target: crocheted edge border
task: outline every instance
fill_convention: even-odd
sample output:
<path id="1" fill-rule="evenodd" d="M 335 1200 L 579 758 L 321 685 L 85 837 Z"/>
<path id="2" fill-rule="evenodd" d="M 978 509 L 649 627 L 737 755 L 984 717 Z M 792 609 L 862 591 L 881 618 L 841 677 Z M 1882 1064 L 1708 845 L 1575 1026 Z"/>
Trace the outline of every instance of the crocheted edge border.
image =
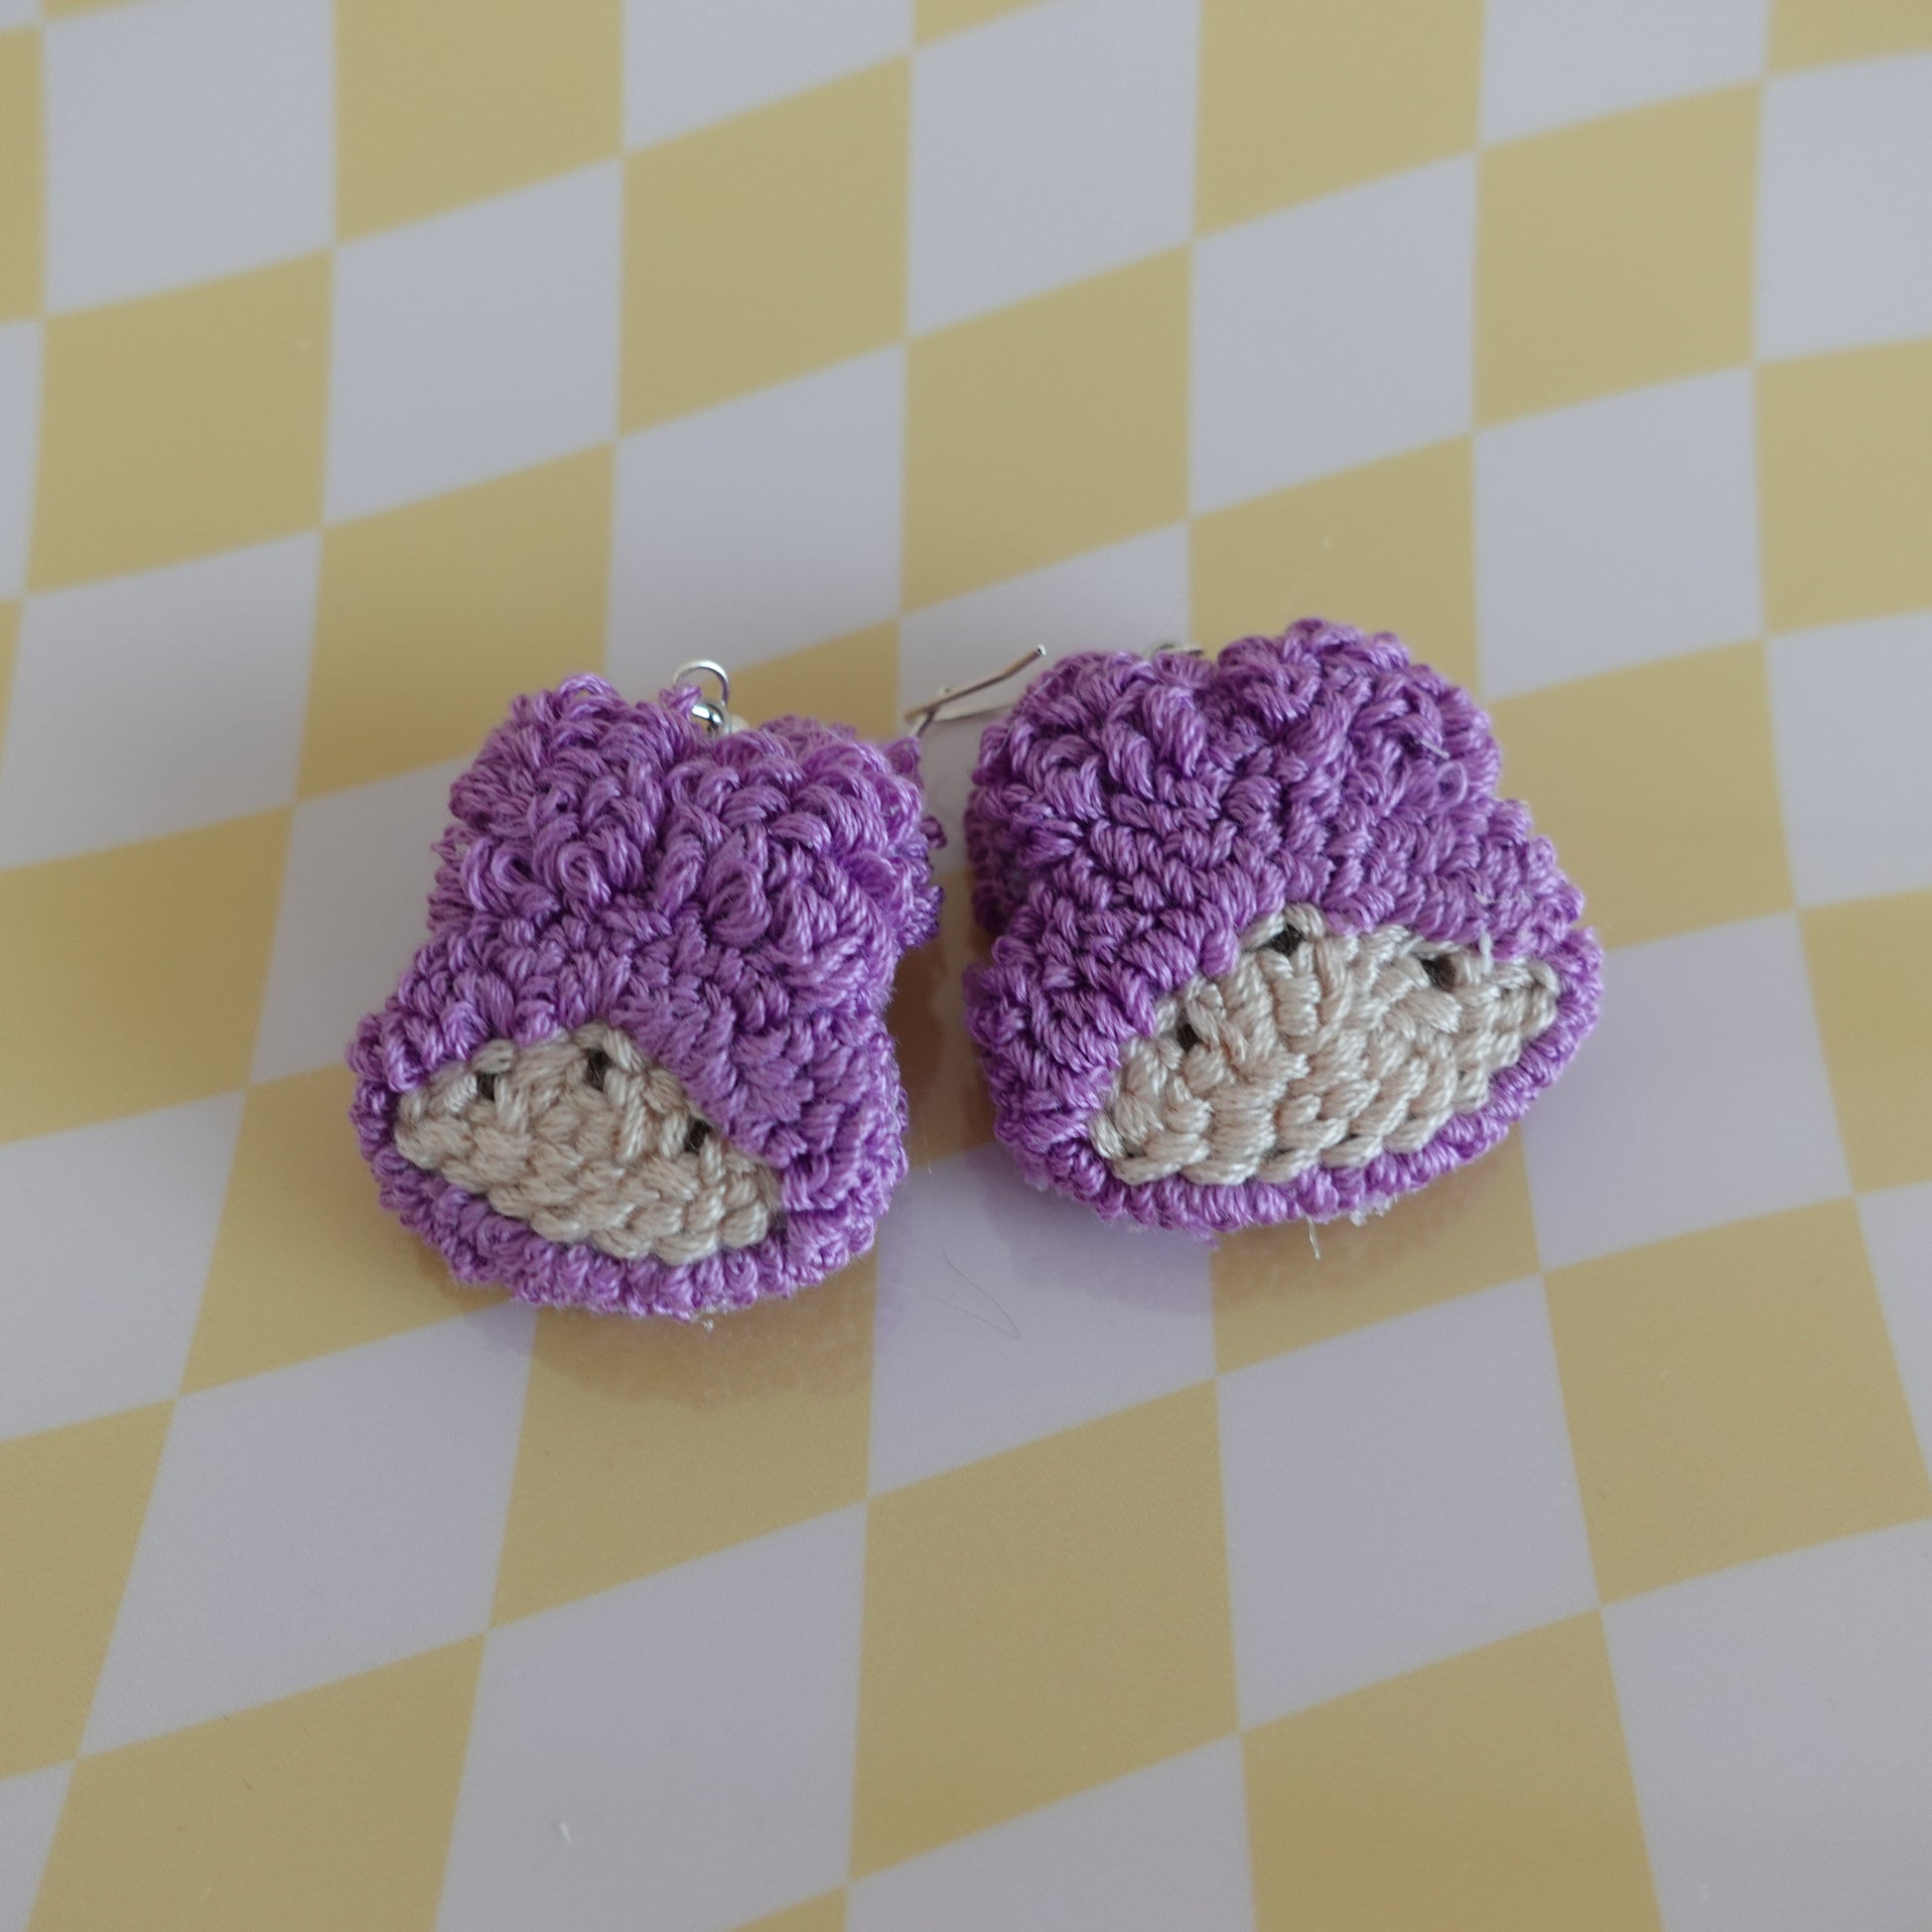
<path id="1" fill-rule="evenodd" d="M 1075 1120 L 1071 1108 L 1062 1118 L 1069 1129 L 1042 1154 L 1035 1154 L 1019 1136 L 1022 1114 L 1005 1102 L 997 1102 L 996 1133 L 1030 1182 L 1080 1199 L 1106 1218 L 1126 1218 L 1152 1228 L 1192 1231 L 1210 1237 L 1247 1227 L 1304 1219 L 1315 1222 L 1374 1213 L 1494 1147 L 1568 1064 L 1595 1024 L 1600 1000 L 1600 947 L 1587 929 L 1576 929 L 1553 953 L 1544 955 L 1559 974 L 1562 988 L 1556 1018 L 1513 1065 L 1497 1072 L 1482 1110 L 1451 1118 L 1426 1146 L 1410 1154 L 1385 1154 L 1360 1169 L 1314 1169 L 1290 1183 L 1254 1181 L 1212 1186 L 1174 1176 L 1134 1184 L 1116 1178 L 1086 1138 L 1086 1114 Z M 1038 1115 L 1025 1117 L 1036 1130 Z"/>
<path id="2" fill-rule="evenodd" d="M 798 1205 L 806 1180 L 795 1169 L 779 1174 L 784 1222 L 754 1247 L 723 1251 L 693 1263 L 617 1259 L 586 1244 L 559 1246 L 442 1176 L 412 1165 L 392 1143 L 395 1097 L 389 1096 L 373 1146 L 364 1146 L 383 1206 L 443 1255 L 457 1281 L 474 1286 L 501 1285 L 518 1300 L 545 1307 L 578 1307 L 597 1312 L 665 1315 L 684 1320 L 750 1306 L 764 1297 L 787 1299 L 799 1289 L 815 1285 L 870 1250 L 889 1199 L 907 1171 L 908 1106 L 890 1033 L 876 1016 L 867 1031 L 884 1052 L 893 1077 L 895 1105 L 876 1114 L 860 1150 L 861 1192 L 829 1207 Z"/>

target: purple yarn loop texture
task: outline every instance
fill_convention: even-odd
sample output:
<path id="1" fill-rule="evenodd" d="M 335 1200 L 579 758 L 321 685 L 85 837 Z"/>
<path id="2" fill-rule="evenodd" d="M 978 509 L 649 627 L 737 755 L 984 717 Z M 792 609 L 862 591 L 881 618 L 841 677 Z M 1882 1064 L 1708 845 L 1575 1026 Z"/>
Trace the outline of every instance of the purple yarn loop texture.
<path id="1" fill-rule="evenodd" d="M 1187 654 L 1087 653 L 1057 661 L 983 738 L 965 819 L 976 917 L 994 937 L 990 963 L 968 973 L 965 1010 L 996 1111 L 996 1131 L 1029 1181 L 1085 1201 L 1104 1215 L 1211 1235 L 1247 1225 L 1370 1213 L 1491 1148 L 1570 1061 L 1596 1020 L 1601 948 L 1578 923 L 1584 902 L 1521 802 L 1496 796 L 1501 760 L 1486 718 L 1465 691 L 1411 658 L 1399 639 L 1308 619 L 1277 637 L 1248 636 L 1210 660 Z M 1316 907 L 1331 933 L 1364 934 L 1393 925 L 1487 961 L 1540 961 L 1554 984 L 1554 1016 L 1490 1081 L 1481 1106 L 1451 1115 L 1425 1145 L 1347 1166 L 1316 1166 L 1286 1180 L 1122 1179 L 1089 1138 L 1131 1043 L 1154 1034 L 1158 1009 L 1198 978 L 1228 973 L 1248 928 L 1294 904 Z"/>
<path id="2" fill-rule="evenodd" d="M 899 954 L 932 936 L 939 897 L 929 862 L 938 827 L 926 814 L 912 741 L 874 746 L 844 728 L 795 717 L 714 738 L 691 716 L 698 693 L 685 687 L 634 705 L 598 677 L 582 676 L 520 699 L 453 786 L 425 940 L 382 1009 L 362 1020 L 346 1056 L 358 1079 L 351 1115 L 385 1206 L 444 1255 L 459 1281 L 501 1284 L 533 1304 L 689 1318 L 815 1284 L 866 1251 L 905 1165 L 906 1100 L 884 1016 Z M 677 1080 L 710 1127 L 776 1176 L 778 1209 L 762 1239 L 679 1263 L 555 1240 L 404 1157 L 395 1143 L 402 1100 L 495 1040 L 526 1049 L 595 1022 L 616 1030 Z"/>

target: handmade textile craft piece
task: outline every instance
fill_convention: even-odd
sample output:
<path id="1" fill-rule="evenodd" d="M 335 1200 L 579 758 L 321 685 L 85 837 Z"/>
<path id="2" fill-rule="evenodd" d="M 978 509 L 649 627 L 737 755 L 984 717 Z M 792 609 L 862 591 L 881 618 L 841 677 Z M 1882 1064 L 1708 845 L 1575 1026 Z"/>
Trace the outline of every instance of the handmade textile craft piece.
<path id="1" fill-rule="evenodd" d="M 905 1165 L 906 1103 L 884 1015 L 899 953 L 932 935 L 938 899 L 914 744 L 869 745 L 843 728 L 792 717 L 751 730 L 730 715 L 721 671 L 716 703 L 683 680 L 656 703 L 631 704 L 595 676 L 520 699 L 453 788 L 426 940 L 382 1010 L 362 1021 L 347 1057 L 358 1078 L 352 1116 L 385 1205 L 444 1254 L 458 1280 L 501 1283 L 527 1302 L 687 1318 L 816 1283 L 864 1251 Z"/>
<path id="2" fill-rule="evenodd" d="M 1601 949 L 1578 923 L 1583 901 L 1521 803 L 1496 796 L 1500 759 L 1486 720 L 1466 693 L 1410 657 L 1398 639 L 1307 620 L 1277 638 L 1247 637 L 1210 660 L 1184 652 L 1081 654 L 1055 663 L 983 738 L 965 820 L 976 916 L 995 937 L 991 963 L 969 974 L 965 1002 L 1004 1141 L 1029 1180 L 1151 1225 L 1213 1232 L 1250 1224 L 1370 1213 L 1490 1148 L 1570 1060 L 1595 1021 Z"/>

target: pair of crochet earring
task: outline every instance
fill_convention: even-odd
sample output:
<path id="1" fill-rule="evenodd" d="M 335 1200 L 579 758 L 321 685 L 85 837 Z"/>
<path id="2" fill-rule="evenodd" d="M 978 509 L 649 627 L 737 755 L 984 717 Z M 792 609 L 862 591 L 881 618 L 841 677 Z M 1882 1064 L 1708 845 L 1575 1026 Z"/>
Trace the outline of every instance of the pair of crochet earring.
<path id="1" fill-rule="evenodd" d="M 1052 664 L 984 735 L 965 819 L 976 916 L 994 937 L 991 963 L 969 975 L 965 1003 L 1004 1142 L 1028 1180 L 1151 1225 L 1200 1230 L 1372 1212 L 1490 1148 L 1569 1061 L 1595 1019 L 1601 957 L 1575 891 L 1520 803 L 1496 796 L 1500 758 L 1469 695 L 1410 658 L 1396 639 L 1310 621 L 1220 652 L 1087 653 Z M 813 719 L 742 727 L 719 666 L 698 663 L 654 703 L 633 704 L 593 676 L 521 699 L 454 787 L 425 945 L 351 1045 L 357 1130 L 386 1203 L 468 1282 L 499 1282 L 530 1302 L 686 1318 L 815 1284 L 864 1251 L 905 1167 L 906 1102 L 885 1017 L 898 955 L 933 935 L 938 899 L 914 739 L 878 747 Z"/>

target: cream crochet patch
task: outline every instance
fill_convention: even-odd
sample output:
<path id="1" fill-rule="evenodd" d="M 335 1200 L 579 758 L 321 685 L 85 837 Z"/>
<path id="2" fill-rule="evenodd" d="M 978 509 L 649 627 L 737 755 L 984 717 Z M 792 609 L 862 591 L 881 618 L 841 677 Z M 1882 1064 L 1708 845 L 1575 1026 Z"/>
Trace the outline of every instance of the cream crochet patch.
<path id="1" fill-rule="evenodd" d="M 697 1114 L 678 1079 L 642 1055 L 625 1035 L 601 1023 L 523 1048 L 495 1039 L 401 1099 L 394 1144 L 411 1163 L 446 1178 L 556 1243 L 587 1243 L 615 1257 L 681 1264 L 759 1242 L 778 1218 L 779 1184 L 773 1171 L 731 1145 Z"/>
<path id="2" fill-rule="evenodd" d="M 1175 1174 L 1203 1184 L 1289 1180 L 1314 1167 L 1361 1167 L 1385 1152 L 1411 1152 L 1425 1146 L 1452 1116 L 1481 1109 L 1495 1074 L 1511 1064 L 1556 1016 L 1559 980 L 1543 961 L 1499 961 L 1480 951 L 1432 943 L 1393 923 L 1362 934 L 1331 933 L 1317 908 L 1297 904 L 1249 928 L 1234 966 L 1216 978 L 1198 977 L 1161 1006 L 1155 1033 L 1129 1043 L 1107 1103 L 1089 1124 L 1088 1139 L 1117 1177 L 1132 1184 Z"/>

